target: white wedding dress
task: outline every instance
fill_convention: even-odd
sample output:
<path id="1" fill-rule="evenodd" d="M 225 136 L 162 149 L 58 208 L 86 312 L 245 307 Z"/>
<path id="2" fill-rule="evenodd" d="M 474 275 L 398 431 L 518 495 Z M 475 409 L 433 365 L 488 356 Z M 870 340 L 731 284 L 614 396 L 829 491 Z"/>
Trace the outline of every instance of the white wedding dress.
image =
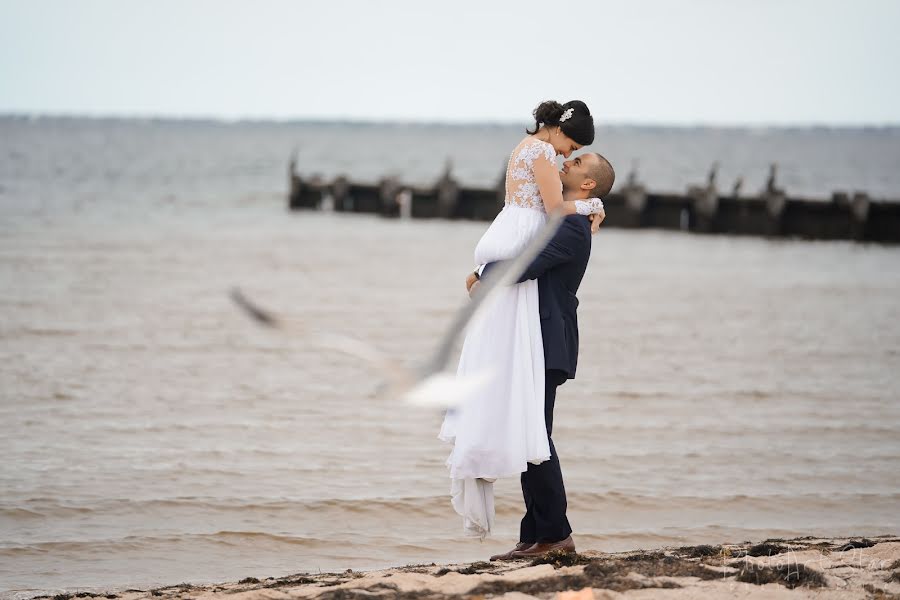
<path id="1" fill-rule="evenodd" d="M 545 375 L 537 280 L 529 280 L 498 290 L 498 297 L 467 330 L 456 375 L 461 376 L 488 373 L 490 382 L 458 408 L 445 415 L 439 438 L 454 444 L 447 462 L 451 479 L 452 506 L 463 518 L 466 534 L 483 538 L 492 530 L 494 516 L 493 481 L 498 478 L 517 475 L 526 470 L 529 462 L 537 464 L 551 458 L 544 416 Z M 555 150 L 551 144 L 527 137 L 513 152 L 507 169 L 505 205 L 478 243 L 475 252 L 475 263 L 479 265 L 515 257 L 547 221 L 547 217 L 534 174 L 535 161 L 549 161 L 556 169 Z"/>

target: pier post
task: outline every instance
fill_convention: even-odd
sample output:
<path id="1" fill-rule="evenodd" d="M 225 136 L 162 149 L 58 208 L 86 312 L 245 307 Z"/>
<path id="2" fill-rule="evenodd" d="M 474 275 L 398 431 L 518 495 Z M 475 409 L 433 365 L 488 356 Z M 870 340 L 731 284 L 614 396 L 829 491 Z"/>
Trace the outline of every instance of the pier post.
<path id="1" fill-rule="evenodd" d="M 787 200 L 784 190 L 777 187 L 776 179 L 777 175 L 777 164 L 773 163 L 770 167 L 770 170 L 765 189 L 761 197 L 765 203 L 768 220 L 765 233 L 770 236 L 776 236 L 781 234 L 783 229 L 782 222 Z"/>
<path id="2" fill-rule="evenodd" d="M 386 217 L 396 217 L 400 216 L 400 205 L 398 201 L 398 196 L 401 191 L 401 187 L 399 182 L 396 177 L 387 176 L 381 179 L 378 185 L 380 204 L 381 208 L 379 214 Z"/>
<path id="3" fill-rule="evenodd" d="M 865 237 L 871 202 L 868 194 L 861 192 L 854 193 L 850 206 L 852 219 L 851 228 L 851 233 L 852 239 L 859 240 L 863 240 Z"/>
<path id="4" fill-rule="evenodd" d="M 635 228 L 641 226 L 643 221 L 643 215 L 647 205 L 647 192 L 645 187 L 638 182 L 637 177 L 636 168 L 633 168 L 629 174 L 626 183 L 621 192 L 625 200 L 626 213 L 620 221 L 621 226 Z"/>
<path id="5" fill-rule="evenodd" d="M 766 230 L 766 235 L 775 236 L 782 234 L 782 219 L 786 203 L 786 197 L 783 192 L 777 191 L 765 196 L 766 210 L 769 220 L 768 226 Z"/>
<path id="6" fill-rule="evenodd" d="M 403 188 L 397 195 L 397 201 L 399 216 L 402 219 L 407 220 L 412 218 L 412 207 L 413 195 L 411 190 L 407 188 Z"/>
<path id="7" fill-rule="evenodd" d="M 289 163 L 288 171 L 289 189 L 288 206 L 290 210 L 295 210 L 303 207 L 301 197 L 302 185 L 302 181 L 296 170 L 297 162 L 296 150 L 291 155 Z"/>
<path id="8" fill-rule="evenodd" d="M 694 217 L 691 229 L 695 231 L 708 233 L 714 231 L 714 225 L 719 203 L 719 196 L 716 187 L 716 179 L 718 168 L 717 162 L 711 166 L 705 186 L 691 186 L 688 190 L 688 195 L 692 200 L 691 211 Z"/>
<path id="9" fill-rule="evenodd" d="M 321 208 L 322 203 L 327 186 L 324 186 L 319 178 L 315 176 L 305 180 L 301 178 L 297 171 L 297 165 L 296 154 L 292 154 L 289 164 L 288 174 L 289 178 L 289 187 L 288 206 L 290 210 L 309 209 Z"/>
<path id="10" fill-rule="evenodd" d="M 353 200 L 349 193 L 350 189 L 349 180 L 343 175 L 339 175 L 333 181 L 329 189 L 333 198 L 335 210 L 339 212 L 353 212 Z"/>
<path id="11" fill-rule="evenodd" d="M 900 202 L 896 201 L 867 202 L 866 215 L 866 221 L 863 240 L 872 241 L 892 243 L 900 243 Z"/>
<path id="12" fill-rule="evenodd" d="M 455 216 L 459 197 L 459 186 L 452 176 L 452 162 L 448 159 L 446 163 L 444 172 L 435 185 L 437 204 L 437 216 L 440 218 L 451 218 Z"/>

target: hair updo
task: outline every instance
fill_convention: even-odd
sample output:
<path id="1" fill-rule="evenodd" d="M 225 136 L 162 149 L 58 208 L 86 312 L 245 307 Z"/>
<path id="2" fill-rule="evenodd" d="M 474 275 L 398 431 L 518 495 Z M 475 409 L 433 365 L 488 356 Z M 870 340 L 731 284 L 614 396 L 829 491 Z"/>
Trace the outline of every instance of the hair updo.
<path id="1" fill-rule="evenodd" d="M 563 104 L 550 100 L 540 103 L 533 112 L 535 123 L 533 131 L 526 128 L 526 133 L 534 136 L 542 125 L 549 126 L 559 126 L 566 135 L 578 144 L 583 146 L 590 145 L 594 140 L 595 135 L 593 118 L 586 104 L 578 99 Z M 570 107 L 573 111 L 571 115 L 566 121 L 560 122 L 562 116 Z"/>

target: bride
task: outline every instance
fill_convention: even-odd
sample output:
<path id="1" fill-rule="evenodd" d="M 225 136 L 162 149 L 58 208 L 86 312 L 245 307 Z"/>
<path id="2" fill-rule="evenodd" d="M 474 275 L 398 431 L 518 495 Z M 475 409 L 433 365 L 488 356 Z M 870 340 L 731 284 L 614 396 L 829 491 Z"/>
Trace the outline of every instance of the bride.
<path id="1" fill-rule="evenodd" d="M 529 462 L 538 464 L 551 458 L 544 417 L 544 358 L 539 311 L 537 280 L 529 280 L 498 291 L 498 297 L 470 327 L 466 335 L 457 371 L 458 376 L 490 373 L 490 382 L 455 410 L 445 415 L 439 438 L 454 444 L 447 462 L 451 479 L 452 506 L 464 519 L 464 529 L 467 534 L 483 538 L 491 531 L 494 516 L 493 483 L 497 478 L 517 475 L 526 470 Z M 558 154 L 565 157 L 594 141 L 593 119 L 585 103 L 575 100 L 563 104 L 553 101 L 542 102 L 534 111 L 535 126 L 512 152 L 507 169 L 505 204 L 475 248 L 475 263 L 479 265 L 515 257 L 546 222 L 548 212 L 560 209 L 566 214 L 595 215 L 603 210 L 601 199 L 563 201 L 561 182 L 555 158 Z"/>

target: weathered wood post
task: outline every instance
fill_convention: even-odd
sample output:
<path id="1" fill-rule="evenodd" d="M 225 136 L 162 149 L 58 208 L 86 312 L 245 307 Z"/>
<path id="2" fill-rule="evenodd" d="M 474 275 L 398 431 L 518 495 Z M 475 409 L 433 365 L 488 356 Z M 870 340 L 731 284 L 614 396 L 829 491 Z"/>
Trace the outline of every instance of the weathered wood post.
<path id="1" fill-rule="evenodd" d="M 317 198 L 313 206 L 327 212 L 333 212 L 335 208 L 333 198 L 329 191 L 330 187 L 321 175 L 313 175 L 307 182 L 303 192 L 305 197 L 314 193 Z"/>
<path id="2" fill-rule="evenodd" d="M 894 243 L 900 242 L 900 202 L 893 201 L 868 202 L 864 240 L 871 241 Z"/>
<path id="3" fill-rule="evenodd" d="M 348 212 L 353 211 L 353 200 L 349 193 L 350 187 L 348 178 L 343 175 L 339 175 L 333 181 L 329 187 L 330 192 L 334 202 L 334 207 L 337 212 Z"/>
<path id="4" fill-rule="evenodd" d="M 693 217 L 690 229 L 700 232 L 714 232 L 714 224 L 719 202 L 719 197 L 716 187 L 716 180 L 718 168 L 718 162 L 714 162 L 708 174 L 706 186 L 691 186 L 688 190 L 688 195 L 692 201 L 691 210 Z"/>
<path id="5" fill-rule="evenodd" d="M 739 231 L 742 225 L 746 224 L 750 219 L 750 204 L 747 200 L 742 201 L 740 196 L 744 183 L 743 176 L 739 175 L 735 180 L 732 188 L 731 199 L 737 209 L 736 213 L 733 217 L 733 222 L 727 223 L 724 229 L 725 232 Z"/>
<path id="6" fill-rule="evenodd" d="M 400 207 L 398 201 L 398 195 L 401 190 L 400 184 L 396 177 L 388 176 L 381 179 L 378 184 L 379 197 L 381 209 L 379 214 L 386 217 L 396 217 L 400 216 Z"/>
<path id="7" fill-rule="evenodd" d="M 313 177 L 308 180 L 301 178 L 297 171 L 297 164 L 296 151 L 291 155 L 288 172 L 289 180 L 289 187 L 288 206 L 290 210 L 294 210 L 310 208 L 320 208 L 323 200 L 323 187 L 319 178 Z"/>
<path id="8" fill-rule="evenodd" d="M 779 235 L 782 230 L 782 221 L 787 199 L 784 190 L 777 187 L 776 176 L 777 178 L 777 164 L 772 162 L 765 189 L 763 192 L 762 197 L 765 202 L 768 219 L 768 223 L 766 229 L 766 235 L 773 236 Z"/>
<path id="9" fill-rule="evenodd" d="M 289 189 L 288 206 L 290 210 L 294 210 L 300 207 L 300 192 L 301 182 L 296 170 L 297 161 L 296 150 L 291 155 L 289 162 L 288 171 Z"/>
<path id="10" fill-rule="evenodd" d="M 851 235 L 854 240 L 864 240 L 870 211 L 871 202 L 868 194 L 861 192 L 854 193 L 850 206 L 852 219 L 851 226 Z"/>
<path id="11" fill-rule="evenodd" d="M 644 214 L 647 204 L 647 192 L 645 187 L 637 181 L 637 165 L 635 163 L 628 175 L 626 183 L 621 192 L 625 200 L 625 213 L 620 221 L 621 226 L 626 227 L 640 227 L 642 223 Z"/>
<path id="12" fill-rule="evenodd" d="M 397 195 L 397 200 L 399 215 L 401 219 L 407 220 L 412 218 L 412 214 L 413 192 L 408 188 L 403 188 Z"/>
<path id="13" fill-rule="evenodd" d="M 452 175 L 452 162 L 448 159 L 446 163 L 444 172 L 435 185 L 437 204 L 437 216 L 441 218 L 450 218 L 455 216 L 459 197 L 459 186 Z"/>

